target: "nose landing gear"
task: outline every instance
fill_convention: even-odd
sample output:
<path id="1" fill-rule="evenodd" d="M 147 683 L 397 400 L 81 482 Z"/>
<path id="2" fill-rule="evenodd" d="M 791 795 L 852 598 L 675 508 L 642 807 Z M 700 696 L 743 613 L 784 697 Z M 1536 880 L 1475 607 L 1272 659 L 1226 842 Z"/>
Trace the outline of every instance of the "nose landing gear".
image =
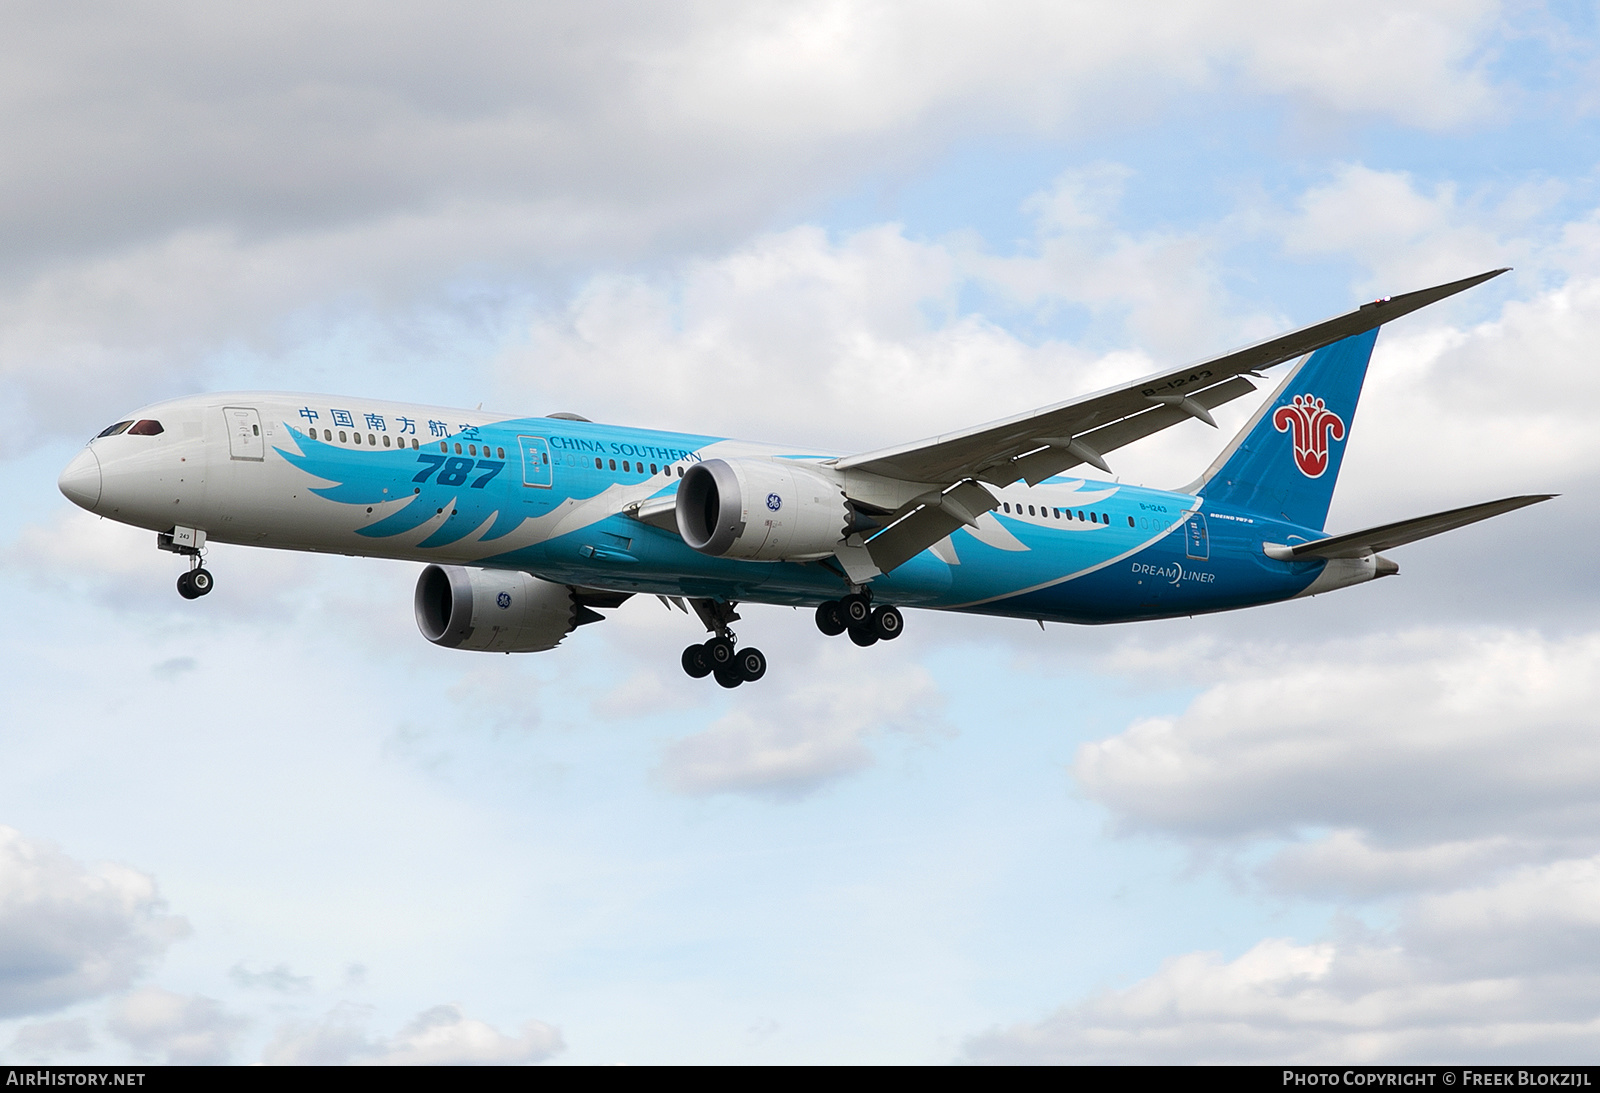
<path id="1" fill-rule="evenodd" d="M 732 689 L 746 682 L 754 682 L 763 677 L 767 669 L 767 660 L 760 650 L 753 648 L 737 649 L 735 636 L 728 625 L 739 618 L 733 604 L 719 601 L 695 599 L 689 602 L 714 636 L 703 643 L 689 646 L 681 654 L 681 664 L 686 674 L 695 679 L 711 675 L 721 687 Z"/>
<path id="2" fill-rule="evenodd" d="M 207 569 L 200 565 L 198 556 L 196 556 L 194 568 L 180 575 L 177 581 L 178 592 L 184 599 L 195 599 L 208 594 L 214 588 L 214 579 Z"/>
<path id="3" fill-rule="evenodd" d="M 191 568 L 177 578 L 177 590 L 183 598 L 192 600 L 209 594 L 214 587 L 214 578 L 203 564 L 203 550 L 205 542 L 205 532 L 199 529 L 176 527 L 169 532 L 157 533 L 157 548 L 189 558 Z"/>
<path id="4" fill-rule="evenodd" d="M 845 596 L 839 600 L 825 602 L 816 609 L 816 625 L 824 635 L 831 636 L 847 633 L 854 644 L 864 647 L 872 645 L 881 640 L 892 640 L 902 634 L 904 623 L 903 616 L 899 610 L 891 605 L 871 606 L 870 590 Z"/>

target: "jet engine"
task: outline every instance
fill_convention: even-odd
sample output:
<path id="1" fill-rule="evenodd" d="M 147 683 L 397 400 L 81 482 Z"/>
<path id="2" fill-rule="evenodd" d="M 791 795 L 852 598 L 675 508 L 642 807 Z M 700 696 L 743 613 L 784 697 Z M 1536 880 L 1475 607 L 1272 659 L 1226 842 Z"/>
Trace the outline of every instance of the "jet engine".
<path id="1" fill-rule="evenodd" d="M 705 554 L 754 561 L 803 561 L 832 556 L 851 518 L 841 487 L 820 472 L 782 461 L 717 459 L 696 464 L 687 471 L 676 493 L 676 520 L 681 537 L 693 548 Z"/>
<path id="2" fill-rule="evenodd" d="M 548 582 L 519 571 L 494 570 L 430 564 L 421 573 L 414 593 L 414 611 L 419 628 L 428 641 L 443 647 L 496 652 L 530 652 L 552 649 L 578 625 L 601 617 L 579 603 L 571 587 Z"/>

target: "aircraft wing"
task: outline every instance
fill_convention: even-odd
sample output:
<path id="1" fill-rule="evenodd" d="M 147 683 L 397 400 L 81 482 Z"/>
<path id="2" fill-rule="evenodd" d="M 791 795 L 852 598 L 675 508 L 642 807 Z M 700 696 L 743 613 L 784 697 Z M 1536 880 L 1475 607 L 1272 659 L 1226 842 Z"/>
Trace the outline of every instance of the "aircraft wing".
<path id="1" fill-rule="evenodd" d="M 1268 556 L 1280 560 L 1356 558 L 1423 539 L 1523 507 L 1551 499 L 1554 495 L 1522 495 L 1460 508 L 1443 512 L 1295 545 L 1267 544 L 1263 549 Z"/>
<path id="2" fill-rule="evenodd" d="M 1085 462 L 1108 472 L 1103 454 L 1193 417 L 1214 425 L 1208 411 L 1255 389 L 1245 375 L 1284 362 L 1381 325 L 1504 273 L 1501 268 L 1443 285 L 1367 303 L 1350 312 L 1207 360 L 1002 420 L 908 444 L 843 458 L 835 464 L 841 469 L 859 469 L 897 479 L 946 485 L 970 478 L 1002 487 L 1022 478 L 1031 485 Z"/>

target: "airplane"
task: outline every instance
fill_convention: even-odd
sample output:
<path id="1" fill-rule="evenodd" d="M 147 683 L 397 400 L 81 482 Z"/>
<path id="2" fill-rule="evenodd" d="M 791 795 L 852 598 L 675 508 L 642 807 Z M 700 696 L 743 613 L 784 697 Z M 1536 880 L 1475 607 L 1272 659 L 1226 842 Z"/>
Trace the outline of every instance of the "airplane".
<path id="1" fill-rule="evenodd" d="M 1082 625 L 1190 616 L 1312 596 L 1398 573 L 1380 552 L 1554 497 L 1521 495 L 1338 535 L 1323 529 L 1379 327 L 1506 272 L 1503 268 L 1417 292 L 1378 299 L 1342 315 L 1194 364 L 973 428 L 853 455 L 598 423 L 572 413 L 516 416 L 338 396 L 253 392 L 193 396 L 148 405 L 102 431 L 60 473 L 59 490 L 74 503 L 103 517 L 156 532 L 158 547 L 189 559 L 177 589 L 188 600 L 209 594 L 215 581 L 203 562 L 212 543 L 423 561 L 414 593 L 414 616 L 425 639 L 443 648 L 510 653 L 547 650 L 637 593 L 696 615 L 711 637 L 682 651 L 683 671 L 730 688 L 762 678 L 768 663 L 759 649 L 739 646 L 732 627 L 742 602 L 814 608 L 817 628 L 866 648 L 904 632 L 901 606 Z M 1265 369 L 1299 360 L 1199 479 L 1177 491 L 1122 484 L 1111 474 L 1108 453 L 1191 419 L 1216 427 L 1211 410 L 1252 392 Z"/>

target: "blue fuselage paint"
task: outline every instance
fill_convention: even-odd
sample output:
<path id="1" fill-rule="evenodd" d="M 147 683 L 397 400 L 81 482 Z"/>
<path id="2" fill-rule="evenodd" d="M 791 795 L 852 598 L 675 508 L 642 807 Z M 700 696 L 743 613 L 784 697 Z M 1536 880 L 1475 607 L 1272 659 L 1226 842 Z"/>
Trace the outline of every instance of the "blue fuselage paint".
<path id="1" fill-rule="evenodd" d="M 616 590 L 782 604 L 813 604 L 840 596 L 849 586 L 836 567 L 818 563 L 750 562 L 708 556 L 689 548 L 677 534 L 622 515 L 606 494 L 646 499 L 674 494 L 680 469 L 731 444 L 719 438 L 541 418 L 501 420 L 399 452 L 311 440 L 291 423 L 274 452 L 323 484 L 311 491 L 360 515 L 351 530 L 370 542 L 364 553 L 524 570 L 551 581 Z M 958 529 L 941 551 L 928 550 L 871 583 L 878 599 L 909 606 L 1080 623 L 1100 623 L 1212 612 L 1289 598 L 1303 591 L 1324 565 L 1319 561 L 1287 563 L 1266 558 L 1261 544 L 1320 538 L 1323 533 L 1246 513 L 1207 509 L 1192 495 L 1080 478 L 1056 477 L 1030 488 L 1020 484 L 995 491 L 1004 504 L 973 529 Z M 432 454 L 473 462 L 465 481 L 445 485 L 418 458 Z M 502 452 L 505 467 L 480 488 L 472 487 L 496 458 Z M 491 454 L 486 460 L 454 454 L 457 446 Z M 819 462 L 829 455 L 783 453 L 790 458 Z M 384 506 L 381 520 L 365 516 L 368 505 Z"/>

